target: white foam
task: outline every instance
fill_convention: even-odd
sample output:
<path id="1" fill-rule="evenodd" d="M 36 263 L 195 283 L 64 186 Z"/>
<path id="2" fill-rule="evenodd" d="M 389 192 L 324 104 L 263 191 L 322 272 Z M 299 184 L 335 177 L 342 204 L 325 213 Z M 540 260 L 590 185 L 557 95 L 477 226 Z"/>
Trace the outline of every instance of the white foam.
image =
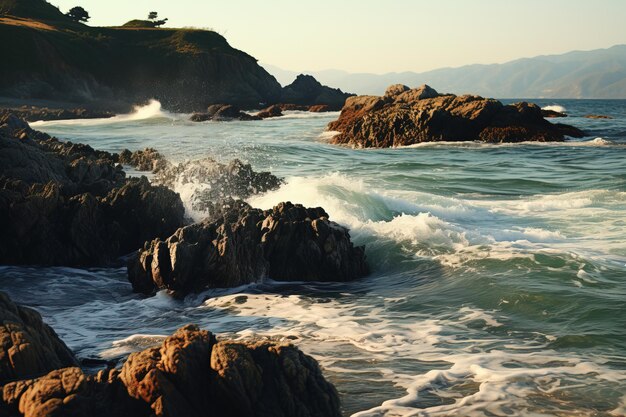
<path id="1" fill-rule="evenodd" d="M 564 107 L 560 105 L 556 104 L 551 104 L 553 105 L 550 105 L 542 107 L 543 110 L 556 111 L 554 112 L 565 113 L 567 112 L 567 109 Z"/>
<path id="2" fill-rule="evenodd" d="M 160 102 L 152 98 L 146 105 L 141 105 L 135 106 L 132 112 L 127 114 L 122 114 L 109 118 L 81 119 L 60 120 L 46 121 L 37 121 L 29 124 L 33 127 L 41 127 L 59 125 L 70 125 L 89 126 L 125 122 L 161 118 L 168 118 L 173 119 L 177 117 L 177 116 L 163 110 Z"/>

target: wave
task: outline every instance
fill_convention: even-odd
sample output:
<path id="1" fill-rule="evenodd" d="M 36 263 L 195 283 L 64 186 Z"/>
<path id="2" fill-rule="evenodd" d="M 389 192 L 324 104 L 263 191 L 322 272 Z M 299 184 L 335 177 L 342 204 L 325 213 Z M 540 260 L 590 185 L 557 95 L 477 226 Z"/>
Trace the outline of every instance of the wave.
<path id="1" fill-rule="evenodd" d="M 625 147 L 626 145 L 622 143 L 618 143 L 601 137 L 597 137 L 593 139 L 569 139 L 562 142 L 547 142 L 527 141 L 512 143 L 487 143 L 479 141 L 443 141 L 425 142 L 409 145 L 396 147 L 393 149 L 429 148 L 470 148 L 474 149 L 489 148 L 520 147 L 527 147 L 531 146 L 536 147 L 603 147 L 608 146 Z"/>
<path id="2" fill-rule="evenodd" d="M 59 125 L 72 125 L 87 126 L 111 124 L 115 123 L 155 119 L 161 119 L 163 118 L 174 119 L 178 117 L 162 109 L 161 103 L 158 100 L 152 99 L 145 105 L 139 105 L 134 107 L 132 112 L 127 114 L 122 114 L 109 118 L 83 119 L 58 120 L 50 121 L 40 121 L 29 123 L 33 127 L 41 127 Z"/>
<path id="3" fill-rule="evenodd" d="M 542 107 L 543 110 L 556 111 L 554 112 L 565 113 L 567 112 L 567 109 L 564 107 L 560 105 L 556 104 L 551 104 L 553 105 L 550 105 Z"/>

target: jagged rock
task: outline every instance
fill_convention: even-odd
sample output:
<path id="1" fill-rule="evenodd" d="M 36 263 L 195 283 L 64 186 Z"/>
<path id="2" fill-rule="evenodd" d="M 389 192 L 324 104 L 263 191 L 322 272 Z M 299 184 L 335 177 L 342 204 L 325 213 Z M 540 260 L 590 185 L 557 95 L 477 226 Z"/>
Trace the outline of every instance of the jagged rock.
<path id="1" fill-rule="evenodd" d="M 242 121 L 261 120 L 261 117 L 242 112 L 239 108 L 233 105 L 225 104 L 215 104 L 208 107 L 206 113 L 194 113 L 189 120 L 196 122 L 201 122 L 210 120 L 219 121 L 242 120 Z"/>
<path id="2" fill-rule="evenodd" d="M 222 164 L 210 158 L 206 158 L 198 160 L 184 162 L 177 165 L 170 166 L 160 171 L 153 181 L 171 188 L 192 183 L 201 184 L 192 197 L 192 206 L 194 210 L 206 212 L 212 208 L 214 203 L 231 197 L 238 198 L 247 198 L 253 195 L 276 189 L 282 184 L 282 180 L 269 172 L 257 172 L 253 170 L 250 164 L 245 164 L 236 159 L 226 164 Z"/>
<path id="3" fill-rule="evenodd" d="M 286 103 L 291 103 L 297 105 L 304 105 L 308 106 L 315 105 L 327 105 L 329 109 L 338 110 L 342 108 L 347 98 L 353 96 L 353 94 L 345 93 L 338 89 L 334 89 L 323 85 L 316 80 L 313 76 L 309 75 L 299 74 L 293 83 L 283 88 L 281 102 Z"/>
<path id="4" fill-rule="evenodd" d="M 41 316 L 35 310 L 17 305 L 3 292 L 0 292 L 0 386 L 13 380 L 37 377 L 43 375 L 52 370 L 63 367 L 76 366 L 77 362 L 74 356 L 67 346 L 61 341 L 53 330 L 43 322 Z"/>
<path id="5" fill-rule="evenodd" d="M 129 279 L 135 291 L 149 293 L 157 289 L 167 289 L 179 295 L 209 287 L 232 287 L 254 282 L 266 276 L 276 280 L 319 281 L 349 281 L 368 274 L 363 247 L 354 247 L 347 229 L 329 220 L 324 210 L 320 208 L 307 208 L 287 202 L 266 211 L 252 208 L 246 204 L 235 205 L 204 221 L 180 229 L 164 241 L 157 239 L 147 243 L 137 256 L 129 261 L 128 270 Z"/>
<path id="6" fill-rule="evenodd" d="M 586 115 L 583 117 L 590 119 L 612 119 L 612 117 L 610 116 L 605 115 L 601 115 L 589 114 L 591 115 Z"/>
<path id="7" fill-rule="evenodd" d="M 133 152 L 127 149 L 123 150 L 119 155 L 118 163 L 130 165 L 140 171 L 150 171 L 156 173 L 168 166 L 168 162 L 163 155 L 153 148 L 146 148 L 146 149 Z"/>
<path id="8" fill-rule="evenodd" d="M 46 417 L 59 416 L 88 417 L 122 416 L 191 417 L 231 416 L 236 417 L 337 417 L 341 415 L 338 395 L 333 385 L 325 380 L 316 361 L 291 345 L 265 342 L 247 343 L 217 341 L 214 335 L 193 325 L 188 325 L 178 330 L 158 347 L 131 354 L 121 369 L 106 369 L 95 375 L 86 375 L 80 368 L 72 367 L 54 370 L 39 378 L 8 383 L 3 388 L 0 403 L 0 416 Z"/>
<path id="9" fill-rule="evenodd" d="M 341 132 L 331 140 L 336 144 L 346 144 L 358 147 L 384 147 L 401 146 L 430 141 L 471 141 L 478 140 L 497 143 L 504 142 L 535 141 L 562 141 L 565 134 L 576 137 L 584 136 L 583 132 L 570 126 L 552 124 L 544 119 L 540 108 L 534 104 L 520 103 L 505 106 L 497 100 L 468 95 L 460 96 L 449 94 L 439 94 L 427 85 L 414 89 L 406 89 L 404 85 L 390 86 L 384 97 L 368 96 L 351 97 L 347 100 L 339 119 L 328 124 L 328 130 Z"/>
<path id="10" fill-rule="evenodd" d="M 268 107 L 262 110 L 258 113 L 257 112 L 257 116 L 264 119 L 266 118 L 279 117 L 283 115 L 282 110 L 280 105 L 276 104 Z"/>
<path id="11" fill-rule="evenodd" d="M 329 105 L 323 104 L 319 104 L 317 105 L 313 105 L 309 107 L 308 111 L 310 112 L 317 113 L 333 111 Z"/>

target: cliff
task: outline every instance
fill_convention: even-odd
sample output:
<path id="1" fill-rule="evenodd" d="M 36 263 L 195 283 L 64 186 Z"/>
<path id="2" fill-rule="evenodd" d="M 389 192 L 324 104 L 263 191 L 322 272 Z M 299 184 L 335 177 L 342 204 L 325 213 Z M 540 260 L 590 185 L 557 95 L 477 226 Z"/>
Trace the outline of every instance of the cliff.
<path id="1" fill-rule="evenodd" d="M 0 0 L 0 57 L 0 96 L 29 99 L 49 99 L 83 103 L 106 100 L 134 103 L 156 98 L 170 111 L 191 111 L 203 109 L 214 103 L 230 103 L 242 106 L 257 106 L 261 103 L 275 102 L 281 97 L 281 88 L 275 78 L 258 65 L 255 58 L 230 46 L 224 37 L 212 31 L 187 29 L 108 27 L 91 27 L 71 21 L 53 6 L 42 0 Z"/>

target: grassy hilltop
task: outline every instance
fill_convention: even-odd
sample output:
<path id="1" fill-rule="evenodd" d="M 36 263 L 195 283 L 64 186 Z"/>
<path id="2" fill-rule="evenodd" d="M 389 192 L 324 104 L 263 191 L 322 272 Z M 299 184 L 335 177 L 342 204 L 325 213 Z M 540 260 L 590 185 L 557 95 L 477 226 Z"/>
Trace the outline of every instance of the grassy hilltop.
<path id="1" fill-rule="evenodd" d="M 280 84 L 261 67 L 253 57 L 230 46 L 224 37 L 212 31 L 203 30 L 135 27 L 92 27 L 73 21 L 61 13 L 57 8 L 42 0 L 0 0 L 0 67 L 0 95 L 5 97 L 49 99 L 82 102 L 104 99 L 137 102 L 152 98 L 158 98 L 166 108 L 181 111 L 199 110 L 212 103 L 232 103 L 247 106 L 254 106 L 261 102 L 274 102 L 281 96 Z"/>

